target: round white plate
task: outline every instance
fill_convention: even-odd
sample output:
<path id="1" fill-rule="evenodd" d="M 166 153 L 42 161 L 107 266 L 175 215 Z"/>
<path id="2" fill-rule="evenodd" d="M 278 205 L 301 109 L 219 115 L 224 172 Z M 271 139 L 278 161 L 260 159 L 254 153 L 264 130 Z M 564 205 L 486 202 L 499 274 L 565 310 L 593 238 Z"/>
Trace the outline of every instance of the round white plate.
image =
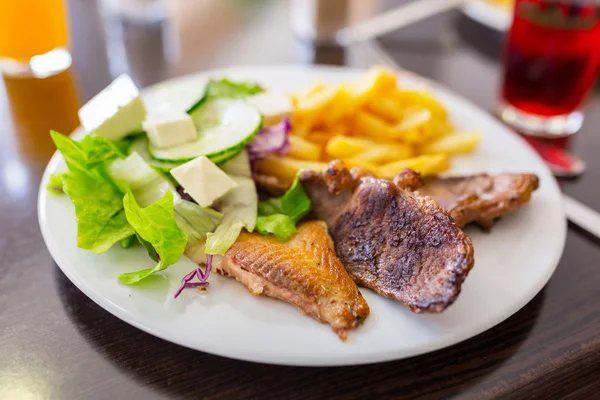
<path id="1" fill-rule="evenodd" d="M 444 89 L 408 74 L 403 74 L 401 81 L 408 87 L 428 85 L 449 110 L 456 125 L 462 129 L 479 128 L 483 134 L 481 145 L 473 155 L 453 159 L 453 173 L 500 172 L 534 172 L 541 178 L 541 185 L 529 205 L 503 218 L 488 235 L 475 228 L 467 230 L 474 242 L 476 262 L 463 287 L 462 293 L 454 305 L 440 315 L 416 315 L 399 303 L 379 296 L 367 289 L 361 289 L 372 310 L 364 325 L 349 333 L 347 342 L 342 342 L 329 327 L 303 315 L 291 305 L 278 300 L 250 295 L 244 286 L 234 280 L 212 274 L 208 294 L 187 290 L 176 300 L 173 295 L 183 275 L 194 267 L 187 258 L 139 286 L 125 286 L 116 280 L 120 273 L 149 267 L 153 264 L 141 247 L 125 250 L 117 246 L 100 256 L 77 248 L 74 210 L 67 196 L 51 195 L 44 189 L 50 174 L 66 169 L 62 157 L 55 153 L 45 172 L 39 195 L 39 219 L 44 239 L 54 259 L 68 278 L 92 300 L 117 317 L 151 334 L 187 347 L 227 357 L 276 364 L 315 366 L 362 364 L 405 358 L 439 349 L 475 336 L 504 320 L 526 304 L 541 290 L 552 274 L 560 258 L 565 241 L 566 225 L 559 188 L 543 161 L 516 135 L 480 109 Z M 192 92 L 197 94 L 208 76 L 227 76 L 235 80 L 255 80 L 269 88 L 292 90 L 308 86 L 318 80 L 331 83 L 356 78 L 362 71 L 332 67 L 264 66 L 225 69 L 182 78 L 149 88 L 143 92 L 149 108 L 159 107 L 166 98 L 187 103 Z"/>
<path id="2" fill-rule="evenodd" d="M 512 8 L 503 8 L 492 4 L 483 0 L 479 1 L 472 1 L 467 3 L 463 8 L 463 12 L 472 19 L 497 31 L 503 32 L 508 30 L 512 21 Z"/>

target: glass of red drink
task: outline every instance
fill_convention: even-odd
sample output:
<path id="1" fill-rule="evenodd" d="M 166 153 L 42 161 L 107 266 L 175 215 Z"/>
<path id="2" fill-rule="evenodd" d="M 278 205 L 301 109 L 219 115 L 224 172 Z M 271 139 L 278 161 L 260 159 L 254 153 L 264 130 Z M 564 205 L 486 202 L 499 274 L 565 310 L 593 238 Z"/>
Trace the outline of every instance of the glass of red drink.
<path id="1" fill-rule="evenodd" d="M 504 121 L 519 131 L 530 135 L 553 138 L 567 136 L 579 130 L 583 121 L 581 107 L 588 92 L 594 81 L 600 65 L 600 0 L 516 0 L 513 23 L 506 42 L 502 89 L 499 113 Z"/>

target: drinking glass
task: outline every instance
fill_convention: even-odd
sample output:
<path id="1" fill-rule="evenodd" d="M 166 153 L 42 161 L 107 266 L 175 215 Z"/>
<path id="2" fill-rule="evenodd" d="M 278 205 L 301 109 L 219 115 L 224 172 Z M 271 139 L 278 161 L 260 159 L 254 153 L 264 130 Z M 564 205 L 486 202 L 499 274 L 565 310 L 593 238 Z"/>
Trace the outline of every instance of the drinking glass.
<path id="1" fill-rule="evenodd" d="M 63 0 L 1 0 L 0 5 L 0 72 L 7 75 L 47 76 L 67 69 L 71 63 L 71 57 L 67 49 L 68 43 L 68 33 L 66 7 Z"/>
<path id="2" fill-rule="evenodd" d="M 516 0 L 513 23 L 508 35 L 505 47 L 503 77 L 499 114 L 504 121 L 520 132 L 534 136 L 552 138 L 568 136 L 578 131 L 583 123 L 583 115 L 581 107 L 590 88 L 594 82 L 600 63 L 600 4 L 598 0 Z"/>

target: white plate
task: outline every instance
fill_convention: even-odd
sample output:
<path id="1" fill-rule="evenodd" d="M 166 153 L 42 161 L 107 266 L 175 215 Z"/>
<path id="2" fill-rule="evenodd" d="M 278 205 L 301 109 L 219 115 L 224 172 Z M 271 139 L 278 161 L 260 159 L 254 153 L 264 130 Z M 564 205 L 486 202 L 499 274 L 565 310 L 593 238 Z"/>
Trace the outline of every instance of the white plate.
<path id="1" fill-rule="evenodd" d="M 542 183 L 528 206 L 502 219 L 491 234 L 485 234 L 476 229 L 467 230 L 474 242 L 476 264 L 466 280 L 462 293 L 454 305 L 440 315 L 416 315 L 398 303 L 377 295 L 369 290 L 361 289 L 371 308 L 371 313 L 363 326 L 349 333 L 347 342 L 341 342 L 329 327 L 301 314 L 292 306 L 281 301 L 250 295 L 244 287 L 233 279 L 212 275 L 209 293 L 204 296 L 188 289 L 176 300 L 173 295 L 183 275 L 194 267 L 187 258 L 140 286 L 125 286 L 117 282 L 117 274 L 151 266 L 152 262 L 141 248 L 124 250 L 117 246 L 101 256 L 77 248 L 74 211 L 68 197 L 49 195 L 44 188 L 50 175 L 65 168 L 62 156 L 55 154 L 48 166 L 41 184 L 38 213 L 42 232 L 52 256 L 68 278 L 92 300 L 117 317 L 151 334 L 190 348 L 228 357 L 267 363 L 313 366 L 362 364 L 404 358 L 436 350 L 470 338 L 494 326 L 520 309 L 540 291 L 552 274 L 562 253 L 566 232 L 566 224 L 559 188 L 541 159 L 518 137 L 486 113 L 437 85 L 429 84 L 437 97 L 447 106 L 454 121 L 462 129 L 479 128 L 483 133 L 482 143 L 475 154 L 453 160 L 453 173 L 514 171 L 537 173 Z M 183 102 L 188 93 L 198 92 L 207 76 L 226 76 L 257 81 L 269 88 L 289 90 L 305 87 L 318 80 L 336 82 L 355 78 L 361 71 L 331 67 L 267 66 L 231 68 L 179 79 L 144 90 L 144 96 L 150 108 L 157 107 L 165 98 Z M 425 81 L 408 74 L 400 79 L 407 86 L 421 86 Z"/>
<path id="2" fill-rule="evenodd" d="M 474 20 L 495 30 L 503 32 L 508 30 L 512 21 L 512 9 L 499 7 L 482 0 L 483 1 L 472 1 L 467 3 L 463 8 L 463 12 L 468 16 Z"/>

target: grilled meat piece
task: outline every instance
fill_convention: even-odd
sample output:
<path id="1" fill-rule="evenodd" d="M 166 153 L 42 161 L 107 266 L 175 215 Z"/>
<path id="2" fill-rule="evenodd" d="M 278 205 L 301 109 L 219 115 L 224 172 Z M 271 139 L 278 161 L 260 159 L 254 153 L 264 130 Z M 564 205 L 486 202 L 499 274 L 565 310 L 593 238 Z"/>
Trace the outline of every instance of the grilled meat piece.
<path id="1" fill-rule="evenodd" d="M 353 175 L 339 162 L 333 161 L 323 173 L 304 171 L 299 178 L 306 192 L 311 199 L 313 216 L 326 222 L 335 245 L 336 252 L 352 278 L 360 285 L 370 288 L 382 295 L 396 299 L 407 305 L 415 312 L 441 312 L 456 300 L 464 280 L 474 263 L 473 249 L 471 241 L 442 208 L 430 198 L 418 196 L 387 181 L 357 174 Z"/>
<path id="2" fill-rule="evenodd" d="M 281 243 L 272 236 L 263 236 L 257 233 L 242 233 L 229 251 L 225 254 L 221 265 L 217 272 L 228 276 L 232 276 L 247 287 L 251 294 L 263 295 L 280 299 L 296 306 L 301 312 L 329 325 L 345 341 L 347 329 L 354 329 L 370 314 L 368 305 L 335 253 L 332 240 L 327 232 L 327 226 L 322 221 L 310 221 L 299 225 L 296 233 L 287 243 Z"/>
<path id="3" fill-rule="evenodd" d="M 477 175 L 442 178 L 434 178 L 423 180 L 418 173 L 409 169 L 404 169 L 392 182 L 400 188 L 414 191 L 419 195 L 432 197 L 447 211 L 458 225 L 462 227 L 470 223 L 476 223 L 487 231 L 491 229 L 498 218 L 507 213 L 523 206 L 530 200 L 532 192 L 538 188 L 539 183 L 538 176 L 531 174 L 501 174 L 495 175 L 481 174 Z M 255 178 L 258 187 L 273 196 L 283 195 L 287 188 L 278 181 L 276 177 L 262 175 Z M 355 167 L 350 172 L 355 181 L 365 177 L 374 177 L 371 173 L 363 168 Z"/>
<path id="4" fill-rule="evenodd" d="M 456 223 L 462 227 L 474 221 L 485 230 L 490 230 L 496 219 L 505 214 L 526 204 L 530 199 L 532 192 L 538 188 L 539 183 L 538 176 L 531 174 L 505 174 L 493 175 L 482 174 L 470 176 L 443 178 L 437 178 L 426 180 L 424 186 L 417 189 L 417 194 L 430 196 L 449 212 Z"/>
<path id="5" fill-rule="evenodd" d="M 393 183 L 397 186 L 403 189 L 416 190 L 420 188 L 424 185 L 423 179 L 419 173 L 407 168 L 406 168 L 393 179 Z"/>

